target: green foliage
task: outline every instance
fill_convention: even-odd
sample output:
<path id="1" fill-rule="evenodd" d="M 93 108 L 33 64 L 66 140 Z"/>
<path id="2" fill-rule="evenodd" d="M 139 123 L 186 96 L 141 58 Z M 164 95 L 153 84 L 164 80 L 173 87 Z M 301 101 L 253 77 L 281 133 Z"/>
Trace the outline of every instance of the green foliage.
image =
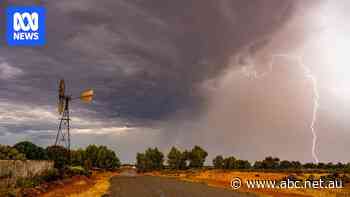
<path id="1" fill-rule="evenodd" d="M 303 165 L 303 168 L 306 169 L 316 169 L 317 168 L 317 164 L 311 163 L 307 163 Z"/>
<path id="2" fill-rule="evenodd" d="M 90 145 L 85 149 L 86 153 L 86 158 L 88 158 L 91 162 L 92 166 L 95 167 L 97 166 L 97 158 L 99 149 L 98 146 L 97 146 L 93 144 L 94 145 Z"/>
<path id="3" fill-rule="evenodd" d="M 15 147 L 19 152 L 24 154 L 27 159 L 32 160 L 47 160 L 48 158 L 46 151 L 43 148 L 36 145 L 32 143 L 27 141 L 22 141 L 24 142 L 20 142 L 14 145 L 14 149 Z"/>
<path id="4" fill-rule="evenodd" d="M 167 161 L 170 169 L 177 170 L 183 170 L 187 168 L 187 157 L 188 155 L 186 151 L 184 152 L 182 152 L 175 147 L 172 147 L 170 151 L 167 156 L 168 160 Z"/>
<path id="5" fill-rule="evenodd" d="M 282 169 L 289 169 L 293 167 L 292 163 L 290 161 L 284 160 L 282 161 L 281 161 L 279 165 L 280 165 L 279 168 Z"/>
<path id="6" fill-rule="evenodd" d="M 150 168 L 149 170 L 149 167 L 147 159 L 144 153 L 137 153 L 136 160 L 136 166 L 139 171 L 143 172 L 151 170 Z"/>
<path id="7" fill-rule="evenodd" d="M 21 178 L 21 177 L 16 180 L 16 187 L 23 188 L 32 188 L 37 186 L 45 182 L 50 182 L 55 181 L 62 178 L 64 176 L 58 170 L 54 168 L 46 171 L 40 175 L 32 177 L 25 178 Z"/>
<path id="8" fill-rule="evenodd" d="M 220 155 L 216 156 L 213 160 L 213 164 L 214 168 L 218 169 L 222 169 L 224 166 L 224 159 L 222 155 Z"/>
<path id="9" fill-rule="evenodd" d="M 236 158 L 232 156 L 225 158 L 223 162 L 223 168 L 226 169 L 235 169 L 237 168 L 236 163 Z"/>
<path id="10" fill-rule="evenodd" d="M 84 163 L 87 158 L 87 156 L 86 151 L 82 149 L 77 149 L 79 150 L 71 150 L 71 164 L 75 166 L 84 166 Z M 89 169 L 91 168 L 87 168 L 85 169 Z"/>
<path id="11" fill-rule="evenodd" d="M 19 152 L 16 149 L 6 145 L 0 145 L 0 160 L 24 160 L 26 159 L 25 155 Z"/>
<path id="12" fill-rule="evenodd" d="M 164 157 L 163 153 L 158 150 L 158 148 L 149 148 L 144 152 L 146 153 L 137 153 L 137 158 L 136 156 L 137 163 L 136 165 L 139 171 L 145 172 L 148 171 L 164 169 L 163 168 Z"/>
<path id="13" fill-rule="evenodd" d="M 89 176 L 92 174 L 87 170 L 81 166 L 71 166 L 67 168 L 65 172 L 67 175 L 71 177 L 72 176 L 80 175 Z"/>
<path id="14" fill-rule="evenodd" d="M 105 146 L 103 146 L 89 145 L 84 152 L 84 150 L 79 150 L 74 153 L 73 154 L 72 159 L 72 163 L 83 166 L 87 169 L 89 169 L 93 167 L 104 169 L 114 169 L 119 168 L 121 164 L 119 159 L 116 155 L 115 152 L 109 149 Z"/>
<path id="15" fill-rule="evenodd" d="M 39 179 L 34 177 L 35 178 L 23 178 L 21 177 L 16 180 L 16 186 L 22 188 L 32 188 L 39 185 L 40 184 L 40 180 Z"/>
<path id="16" fill-rule="evenodd" d="M 111 150 L 110 150 L 105 146 L 100 146 L 97 153 L 97 158 L 96 167 L 104 169 L 115 169 L 120 167 L 120 162 L 118 157 L 117 159 L 115 152 Z"/>
<path id="17" fill-rule="evenodd" d="M 253 166 L 254 169 L 263 169 L 263 162 L 261 161 L 255 161 L 254 165 Z"/>
<path id="18" fill-rule="evenodd" d="M 350 163 L 347 163 L 344 167 L 344 171 L 348 173 L 350 173 Z"/>
<path id="19" fill-rule="evenodd" d="M 238 168 L 236 169 L 250 169 L 251 167 L 251 165 L 249 161 L 245 160 L 236 160 L 236 165 L 234 165 Z"/>
<path id="20" fill-rule="evenodd" d="M 189 164 L 190 169 L 191 168 L 199 168 L 203 167 L 205 160 L 208 155 L 208 154 L 205 150 L 198 146 L 196 146 L 189 152 L 188 157 L 190 163 Z"/>
<path id="21" fill-rule="evenodd" d="M 46 148 L 47 154 L 49 159 L 54 161 L 54 164 L 55 168 L 59 169 L 63 169 L 65 167 L 69 164 L 69 151 L 65 148 L 61 146 L 50 146 Z"/>
<path id="22" fill-rule="evenodd" d="M 61 178 L 62 178 L 62 176 L 59 171 L 60 170 L 58 170 L 55 168 L 51 169 L 50 169 L 44 172 L 41 176 L 42 180 L 46 182 L 50 182 L 55 181 Z"/>
<path id="23" fill-rule="evenodd" d="M 276 157 L 276 158 L 270 156 L 268 157 L 267 157 L 262 161 L 263 169 L 278 169 L 279 165 L 280 159 Z"/>

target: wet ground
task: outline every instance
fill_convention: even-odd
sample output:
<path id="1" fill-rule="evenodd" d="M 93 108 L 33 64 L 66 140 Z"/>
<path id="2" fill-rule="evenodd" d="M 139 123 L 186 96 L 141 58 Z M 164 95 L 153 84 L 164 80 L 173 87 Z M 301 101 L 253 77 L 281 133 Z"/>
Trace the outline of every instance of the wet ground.
<path id="1" fill-rule="evenodd" d="M 125 173 L 124 176 L 116 176 L 111 179 L 110 193 L 112 197 L 178 197 L 251 197 L 256 195 L 250 194 L 243 194 L 234 192 L 230 190 L 223 189 L 210 187 L 205 184 L 180 181 L 175 179 L 169 178 L 149 176 L 138 176 L 132 173 Z"/>

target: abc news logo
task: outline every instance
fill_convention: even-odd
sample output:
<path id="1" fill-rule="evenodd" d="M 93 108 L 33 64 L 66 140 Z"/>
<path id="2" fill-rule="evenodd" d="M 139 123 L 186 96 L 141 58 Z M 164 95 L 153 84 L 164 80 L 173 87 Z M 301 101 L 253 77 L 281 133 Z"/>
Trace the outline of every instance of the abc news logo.
<path id="1" fill-rule="evenodd" d="M 38 13 L 33 12 L 31 14 L 27 12 L 21 14 L 21 13 L 16 12 L 13 16 L 13 28 L 15 32 L 14 33 L 13 39 L 16 40 L 27 40 L 25 39 L 34 40 L 38 40 L 39 38 L 39 34 L 40 33 L 36 32 L 39 28 L 39 17 Z M 28 21 L 25 25 L 25 20 Z"/>
<path id="2" fill-rule="evenodd" d="M 35 6 L 31 6 L 29 7 L 9 7 L 7 10 L 7 41 L 9 45 L 20 45 L 24 46 L 26 45 L 31 46 L 44 45 L 46 41 L 45 38 L 45 10 L 43 7 Z"/>

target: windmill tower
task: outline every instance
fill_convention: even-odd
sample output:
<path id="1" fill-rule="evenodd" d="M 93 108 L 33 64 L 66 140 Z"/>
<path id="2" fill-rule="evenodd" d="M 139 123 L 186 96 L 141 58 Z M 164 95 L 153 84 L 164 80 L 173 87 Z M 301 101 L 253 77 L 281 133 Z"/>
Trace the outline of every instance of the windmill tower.
<path id="1" fill-rule="evenodd" d="M 70 126 L 70 113 L 69 109 L 71 101 L 78 99 L 86 103 L 90 103 L 92 101 L 94 93 L 92 89 L 89 89 L 82 92 L 79 97 L 74 98 L 73 99 L 71 95 L 67 95 L 65 92 L 65 84 L 64 80 L 60 80 L 59 84 L 58 97 L 58 110 L 60 117 L 61 115 L 60 119 L 57 133 L 55 143 L 55 145 L 61 145 L 65 147 L 69 150 L 70 150 L 71 141 Z"/>

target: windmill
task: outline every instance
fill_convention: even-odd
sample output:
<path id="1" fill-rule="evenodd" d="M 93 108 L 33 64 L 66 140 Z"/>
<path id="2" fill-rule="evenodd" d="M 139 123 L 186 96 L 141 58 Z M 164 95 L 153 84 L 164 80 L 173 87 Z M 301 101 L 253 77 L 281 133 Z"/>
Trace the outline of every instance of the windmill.
<path id="1" fill-rule="evenodd" d="M 61 117 L 60 118 L 58 129 L 55 142 L 55 145 L 61 145 L 65 146 L 69 151 L 70 149 L 71 142 L 70 135 L 70 117 L 69 110 L 70 102 L 74 100 L 80 99 L 82 101 L 86 103 L 90 103 L 92 101 L 94 93 L 92 89 L 89 89 L 82 92 L 79 97 L 74 98 L 73 99 L 71 95 L 67 95 L 65 91 L 65 84 L 64 80 L 60 80 L 59 84 L 58 97 L 58 112 Z"/>

